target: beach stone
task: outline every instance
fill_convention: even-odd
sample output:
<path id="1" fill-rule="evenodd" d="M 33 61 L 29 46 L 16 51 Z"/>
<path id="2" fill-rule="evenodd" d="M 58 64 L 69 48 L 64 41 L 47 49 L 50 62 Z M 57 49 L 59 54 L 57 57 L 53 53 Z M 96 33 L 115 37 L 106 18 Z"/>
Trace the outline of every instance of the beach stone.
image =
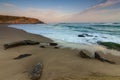
<path id="1" fill-rule="evenodd" d="M 58 49 L 60 48 L 56 46 L 56 47 L 53 48 Z"/>
<path id="2" fill-rule="evenodd" d="M 90 58 L 90 59 L 94 57 L 92 57 L 92 53 L 91 53 L 87 50 L 81 50 L 79 53 L 82 58 Z"/>
<path id="3" fill-rule="evenodd" d="M 6 44 L 3 45 L 5 50 L 9 48 L 11 48 L 24 45 L 35 45 L 39 44 L 39 42 L 30 40 L 21 40 L 23 41 L 14 42 Z"/>
<path id="4" fill-rule="evenodd" d="M 90 35 L 85 33 L 83 34 L 78 35 L 78 37 L 83 37 L 88 36 L 89 37 L 93 37 L 93 35 Z"/>
<path id="5" fill-rule="evenodd" d="M 85 36 L 81 34 L 82 35 L 78 35 L 78 37 L 85 37 Z"/>
<path id="6" fill-rule="evenodd" d="M 39 44 L 39 42 L 30 40 L 25 40 L 23 41 L 27 44 L 25 45 L 35 45 Z"/>
<path id="7" fill-rule="evenodd" d="M 57 46 L 59 44 L 55 43 L 49 43 L 50 46 Z"/>
<path id="8" fill-rule="evenodd" d="M 102 57 L 101 57 L 99 53 L 95 52 L 94 56 L 95 54 L 95 59 L 97 59 L 103 62 L 106 60 Z"/>
<path id="9" fill-rule="evenodd" d="M 103 62 L 107 62 L 111 64 L 117 64 L 113 61 L 111 61 L 107 59 L 102 57 L 98 52 L 95 52 L 94 56 L 95 54 L 95 59 L 99 60 Z"/>
<path id="10" fill-rule="evenodd" d="M 33 54 L 23 54 L 21 55 L 20 55 L 14 58 L 15 60 L 24 58 L 32 55 Z"/>
<path id="11" fill-rule="evenodd" d="M 39 80 L 41 76 L 43 67 L 41 63 L 37 63 L 33 68 L 31 72 L 30 73 L 30 79 L 33 80 Z"/>
<path id="12" fill-rule="evenodd" d="M 43 45 L 39 46 L 42 48 L 47 48 Z"/>

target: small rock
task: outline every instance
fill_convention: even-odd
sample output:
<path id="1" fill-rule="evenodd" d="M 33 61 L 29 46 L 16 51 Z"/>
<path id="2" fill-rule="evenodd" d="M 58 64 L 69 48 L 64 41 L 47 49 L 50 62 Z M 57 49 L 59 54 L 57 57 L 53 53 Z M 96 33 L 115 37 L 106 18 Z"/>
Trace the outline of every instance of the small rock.
<path id="1" fill-rule="evenodd" d="M 23 41 L 14 42 L 6 44 L 3 45 L 5 50 L 9 48 L 11 48 L 24 45 L 36 45 L 40 43 L 35 41 L 29 40 L 21 40 Z"/>
<path id="2" fill-rule="evenodd" d="M 32 70 L 30 74 L 30 76 L 31 80 L 39 80 L 42 74 L 42 71 L 43 67 L 41 63 L 39 63 L 35 65 Z"/>
<path id="3" fill-rule="evenodd" d="M 78 37 L 83 37 L 88 36 L 89 37 L 93 37 L 93 35 L 90 35 L 85 33 L 83 34 L 78 35 Z"/>
<path id="4" fill-rule="evenodd" d="M 15 59 L 20 59 L 33 55 L 31 54 L 23 54 L 21 55 L 20 55 L 17 57 L 13 59 L 17 60 Z"/>
<path id="5" fill-rule="evenodd" d="M 50 46 L 57 46 L 59 44 L 55 43 L 49 43 Z"/>
<path id="6" fill-rule="evenodd" d="M 103 62 L 106 60 L 100 56 L 96 51 L 95 53 L 94 56 L 95 54 L 95 59 L 97 59 Z"/>
<path id="7" fill-rule="evenodd" d="M 82 35 L 78 35 L 78 37 L 85 37 L 85 36 L 81 34 Z"/>
<path id="8" fill-rule="evenodd" d="M 60 48 L 56 46 L 56 47 L 53 48 L 58 49 Z"/>
<path id="9" fill-rule="evenodd" d="M 42 48 L 46 48 L 46 47 L 42 45 L 43 46 L 39 46 Z"/>

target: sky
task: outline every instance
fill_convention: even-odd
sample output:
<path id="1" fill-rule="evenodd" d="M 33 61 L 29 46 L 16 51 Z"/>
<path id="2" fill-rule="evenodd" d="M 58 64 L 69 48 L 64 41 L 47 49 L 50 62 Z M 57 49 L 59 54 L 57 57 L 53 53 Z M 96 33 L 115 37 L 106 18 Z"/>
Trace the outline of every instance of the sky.
<path id="1" fill-rule="evenodd" d="M 47 23 L 53 23 L 68 22 L 72 22 L 70 23 L 77 22 L 120 22 L 120 0 L 0 0 L 0 15 L 6 15 L 19 16 L 23 16 L 37 18 Z"/>

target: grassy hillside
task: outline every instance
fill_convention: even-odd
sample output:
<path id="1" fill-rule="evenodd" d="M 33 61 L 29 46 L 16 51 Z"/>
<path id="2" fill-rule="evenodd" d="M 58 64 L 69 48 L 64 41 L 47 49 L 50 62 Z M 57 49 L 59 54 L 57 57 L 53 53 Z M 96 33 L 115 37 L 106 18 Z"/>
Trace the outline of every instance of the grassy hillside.
<path id="1" fill-rule="evenodd" d="M 0 24 L 31 24 L 42 23 L 40 24 L 45 23 L 39 20 L 34 18 L 22 17 L 14 16 L 0 15 Z"/>

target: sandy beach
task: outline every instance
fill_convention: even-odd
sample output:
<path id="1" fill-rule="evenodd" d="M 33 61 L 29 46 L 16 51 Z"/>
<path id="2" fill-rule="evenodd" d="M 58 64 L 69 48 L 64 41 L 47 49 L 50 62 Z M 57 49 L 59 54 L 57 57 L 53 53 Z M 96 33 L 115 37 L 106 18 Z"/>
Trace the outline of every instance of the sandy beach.
<path id="1" fill-rule="evenodd" d="M 40 79 L 41 80 L 120 80 L 120 57 L 118 56 L 114 56 L 109 54 L 103 55 L 110 59 L 116 62 L 116 64 L 111 64 L 104 62 L 99 61 L 95 59 L 85 59 L 80 57 L 79 54 L 79 50 L 74 49 L 66 48 L 55 49 L 54 47 L 50 46 L 49 46 L 45 48 L 40 48 L 40 45 L 35 45 L 21 46 L 4 50 L 3 45 L 7 43 L 24 40 L 32 40 L 42 42 L 53 42 L 53 41 L 47 38 L 41 36 L 28 33 L 22 30 L 15 29 L 13 28 L 7 27 L 7 25 L 0 25 L 0 80 L 30 80 L 29 76 L 29 72 L 34 65 L 39 62 L 42 63 L 43 63 L 43 68 L 42 75 Z M 20 55 L 21 54 L 32 54 L 32 56 L 31 56 L 17 60 L 12 59 Z"/>

